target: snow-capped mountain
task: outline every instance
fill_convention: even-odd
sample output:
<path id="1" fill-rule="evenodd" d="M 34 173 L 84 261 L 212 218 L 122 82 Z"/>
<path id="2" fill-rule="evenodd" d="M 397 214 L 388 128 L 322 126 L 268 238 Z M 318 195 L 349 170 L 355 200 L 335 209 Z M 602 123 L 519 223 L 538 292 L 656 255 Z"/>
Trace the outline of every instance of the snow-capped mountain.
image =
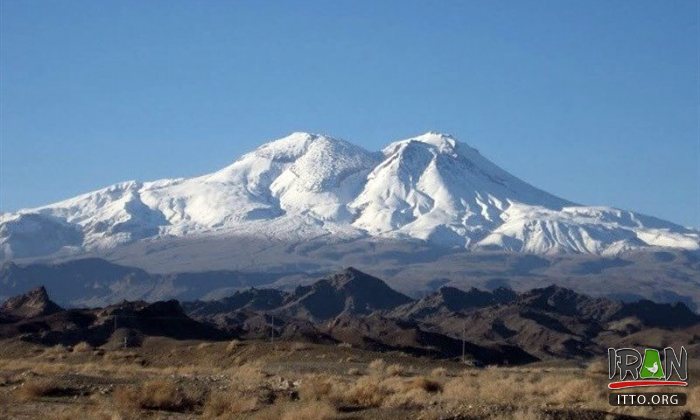
<path id="1" fill-rule="evenodd" d="M 217 172 L 189 179 L 168 179 L 151 182 L 128 181 L 44 207 L 0 214 L 0 258 L 9 259 L 104 250 L 139 241 L 152 243 L 171 238 L 193 239 L 238 237 L 295 243 L 322 238 L 381 238 L 422 240 L 433 244 L 472 250 L 491 249 L 542 254 L 581 253 L 608 255 L 645 247 L 700 248 L 700 232 L 654 218 L 614 208 L 581 206 L 539 190 L 498 167 L 472 148 L 448 135 L 430 132 L 420 136 L 391 143 L 380 152 L 370 152 L 344 141 L 321 135 L 297 133 L 264 145 Z"/>

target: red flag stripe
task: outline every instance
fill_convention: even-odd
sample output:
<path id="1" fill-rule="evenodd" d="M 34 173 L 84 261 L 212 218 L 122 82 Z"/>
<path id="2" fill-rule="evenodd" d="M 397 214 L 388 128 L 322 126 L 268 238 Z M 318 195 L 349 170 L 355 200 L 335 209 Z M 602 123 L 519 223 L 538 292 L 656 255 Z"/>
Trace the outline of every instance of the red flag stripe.
<path id="1" fill-rule="evenodd" d="M 689 384 L 684 381 L 676 381 L 654 380 L 640 380 L 638 381 L 623 381 L 613 382 L 608 385 L 608 389 L 619 389 L 637 387 L 666 386 L 686 386 Z"/>

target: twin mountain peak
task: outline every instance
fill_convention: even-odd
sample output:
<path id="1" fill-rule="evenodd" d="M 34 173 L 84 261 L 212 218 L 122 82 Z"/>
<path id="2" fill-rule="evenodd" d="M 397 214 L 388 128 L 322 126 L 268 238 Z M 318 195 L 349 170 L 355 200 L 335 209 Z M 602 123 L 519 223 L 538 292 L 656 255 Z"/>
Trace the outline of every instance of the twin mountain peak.
<path id="1" fill-rule="evenodd" d="M 492 250 L 544 254 L 578 253 L 614 256 L 632 250 L 654 248 L 700 249 L 699 231 L 626 210 L 579 205 L 536 188 L 497 166 L 475 149 L 449 135 L 431 132 L 422 135 L 390 143 L 379 152 L 371 152 L 348 142 L 321 135 L 298 132 L 263 145 L 219 171 L 192 178 L 165 179 L 152 182 L 124 182 L 43 207 L 0 214 L 0 259 L 34 258 L 65 255 L 103 254 L 139 243 L 156 255 L 168 246 L 182 248 L 205 239 L 242 238 L 285 243 L 291 249 L 312 239 L 328 238 L 328 242 L 362 240 L 417 241 L 432 246 L 472 250 Z"/>

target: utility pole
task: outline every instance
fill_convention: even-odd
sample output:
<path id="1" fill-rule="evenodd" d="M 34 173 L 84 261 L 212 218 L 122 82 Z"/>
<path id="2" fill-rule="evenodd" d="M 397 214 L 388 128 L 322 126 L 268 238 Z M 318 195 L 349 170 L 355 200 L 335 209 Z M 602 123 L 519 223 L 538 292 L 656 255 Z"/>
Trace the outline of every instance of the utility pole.
<path id="1" fill-rule="evenodd" d="M 465 348 L 466 342 L 465 344 L 466 328 L 466 323 L 465 323 L 463 328 L 462 341 L 462 363 L 465 363 Z"/>

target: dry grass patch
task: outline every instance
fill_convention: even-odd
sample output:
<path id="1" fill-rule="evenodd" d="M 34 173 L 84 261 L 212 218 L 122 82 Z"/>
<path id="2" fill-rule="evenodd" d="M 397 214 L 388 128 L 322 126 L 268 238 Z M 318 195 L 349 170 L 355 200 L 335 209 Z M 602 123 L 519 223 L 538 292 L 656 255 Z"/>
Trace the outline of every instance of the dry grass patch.
<path id="1" fill-rule="evenodd" d="M 83 420 L 121 420 L 125 418 L 107 408 L 91 406 L 87 407 L 79 407 L 70 407 L 58 408 L 52 413 L 51 418 L 58 420 L 74 420 L 78 419 Z"/>
<path id="2" fill-rule="evenodd" d="M 255 412 L 268 404 L 274 403 L 275 396 L 264 381 L 266 376 L 258 364 L 245 364 L 226 371 L 231 380 L 231 387 L 226 391 L 219 391 L 211 393 L 205 404 L 204 413 L 204 418 L 240 418 L 243 414 Z"/>
<path id="3" fill-rule="evenodd" d="M 555 373 L 543 371 L 530 371 L 507 369 L 485 369 L 478 372 L 468 372 L 467 375 L 451 379 L 444 384 L 444 400 L 456 402 L 463 401 L 476 403 L 495 404 L 503 404 L 503 395 L 508 395 L 509 400 L 526 407 L 550 405 L 563 407 L 571 404 L 582 403 L 589 408 L 608 409 L 606 391 L 603 382 L 598 383 L 591 378 L 577 376 L 564 371 Z"/>
<path id="4" fill-rule="evenodd" d="M 409 382 L 413 388 L 421 389 L 429 393 L 437 393 L 443 391 L 443 387 L 440 382 L 423 377 L 414 378 Z"/>
<path id="5" fill-rule="evenodd" d="M 687 404 L 685 408 L 695 414 L 700 414 L 700 386 L 696 385 L 689 388 L 687 394 Z"/>
<path id="6" fill-rule="evenodd" d="M 419 377 L 408 379 L 404 379 L 397 377 L 391 377 L 382 381 L 381 385 L 388 391 L 382 403 L 382 407 L 409 409 L 420 409 L 428 406 L 433 402 L 437 402 L 440 398 L 439 393 L 441 393 L 443 388 L 442 384 L 435 380 L 423 377 Z"/>
<path id="7" fill-rule="evenodd" d="M 408 379 L 394 376 L 381 379 L 375 375 L 363 376 L 349 382 L 347 377 L 343 378 L 335 376 L 319 375 L 314 375 L 303 378 L 299 391 L 302 401 L 326 401 L 337 407 L 374 408 L 382 407 L 399 408 L 417 408 L 424 407 L 442 391 L 443 385 L 438 381 L 422 377 Z"/>
<path id="8" fill-rule="evenodd" d="M 85 352 L 89 352 L 93 351 L 93 347 L 88 343 L 84 341 L 82 341 L 74 346 L 73 348 L 73 352 L 83 353 Z"/>
<path id="9" fill-rule="evenodd" d="M 586 373 L 593 376 L 608 375 L 608 366 L 605 360 L 601 359 L 593 359 L 586 367 Z"/>
<path id="10" fill-rule="evenodd" d="M 336 417 L 336 410 L 329 403 L 320 401 L 316 401 L 299 404 L 289 404 L 285 410 L 281 414 L 281 420 L 306 420 L 310 419 L 329 420 Z"/>
<path id="11" fill-rule="evenodd" d="M 431 371 L 431 376 L 436 377 L 443 377 L 447 376 L 447 369 L 443 367 L 437 367 Z"/>
<path id="12" fill-rule="evenodd" d="M 382 403 L 382 407 L 393 408 L 410 409 L 414 410 L 423 408 L 429 405 L 432 399 L 430 394 L 418 388 L 407 388 L 400 392 L 391 394 L 384 399 Z"/>
<path id="13" fill-rule="evenodd" d="M 239 349 L 243 345 L 241 341 L 237 339 L 234 339 L 229 342 L 226 347 L 226 352 L 231 353 Z"/>
<path id="14" fill-rule="evenodd" d="M 17 396 L 20 401 L 26 401 L 38 399 L 44 397 L 63 396 L 71 394 L 73 390 L 67 388 L 63 386 L 56 380 L 45 378 L 38 379 L 32 379 L 25 381 L 17 391 Z"/>
<path id="15" fill-rule="evenodd" d="M 175 412 L 185 412 L 192 411 L 195 407 L 201 403 L 200 399 L 186 392 L 171 381 L 163 380 L 151 380 L 138 387 L 119 387 L 114 391 L 113 400 L 117 407 L 130 411 L 136 409 L 147 409 L 168 411 Z"/>
<path id="16" fill-rule="evenodd" d="M 407 375 L 408 372 L 406 368 L 400 364 L 394 364 L 387 366 L 385 369 L 385 373 L 390 376 L 403 376 Z"/>
<path id="17" fill-rule="evenodd" d="M 492 417 L 492 419 L 497 420 L 539 420 L 543 418 L 543 414 L 539 410 L 535 409 L 529 409 L 518 409 L 514 411 L 506 413 L 497 414 Z"/>
<path id="18" fill-rule="evenodd" d="M 259 404 L 258 397 L 254 396 L 237 395 L 233 393 L 215 392 L 210 395 L 205 405 L 203 414 L 205 418 L 235 418 L 241 414 L 251 412 L 257 409 Z"/>
<path id="19" fill-rule="evenodd" d="M 304 378 L 301 382 L 299 389 L 300 398 L 304 400 L 317 401 L 334 398 L 334 391 L 336 391 L 339 382 L 338 378 L 331 378 L 330 376 L 322 375 L 311 375 Z"/>
<path id="20" fill-rule="evenodd" d="M 226 370 L 226 374 L 231 378 L 232 385 L 232 389 L 236 390 L 239 392 L 247 392 L 260 387 L 265 379 L 266 375 L 259 364 L 255 363 L 246 363 L 240 366 L 231 368 Z"/>
<path id="21" fill-rule="evenodd" d="M 319 401 L 303 401 L 291 403 L 278 404 L 255 413 L 251 418 L 257 420 L 325 420 L 330 420 L 338 418 L 335 408 L 327 402 Z"/>
<path id="22" fill-rule="evenodd" d="M 105 358 L 108 360 L 116 361 L 120 363 L 128 362 L 132 362 L 136 360 L 140 357 L 137 353 L 129 351 L 118 350 L 116 351 L 110 351 L 105 354 Z"/>
<path id="23" fill-rule="evenodd" d="M 50 353 L 56 353 L 67 352 L 69 348 L 61 344 L 56 344 L 56 345 L 49 347 L 45 349 L 45 352 Z"/>
<path id="24" fill-rule="evenodd" d="M 311 347 L 309 344 L 301 342 L 295 342 L 291 344 L 290 349 L 290 350 L 295 351 L 302 351 L 311 349 Z"/>
<path id="25" fill-rule="evenodd" d="M 368 368 L 369 372 L 372 374 L 378 375 L 382 375 L 384 372 L 386 365 L 385 361 L 382 359 L 375 359 L 369 363 Z"/>
<path id="26" fill-rule="evenodd" d="M 381 406 L 383 402 L 392 392 L 384 383 L 372 377 L 365 376 L 358 379 L 339 399 L 344 402 L 361 407 L 377 407 Z"/>
<path id="27" fill-rule="evenodd" d="M 601 386 L 589 379 L 573 379 L 557 385 L 557 392 L 553 394 L 551 400 L 554 402 L 564 405 L 574 403 L 582 403 L 594 400 L 598 398 L 603 398 L 606 392 L 597 391 Z"/>

